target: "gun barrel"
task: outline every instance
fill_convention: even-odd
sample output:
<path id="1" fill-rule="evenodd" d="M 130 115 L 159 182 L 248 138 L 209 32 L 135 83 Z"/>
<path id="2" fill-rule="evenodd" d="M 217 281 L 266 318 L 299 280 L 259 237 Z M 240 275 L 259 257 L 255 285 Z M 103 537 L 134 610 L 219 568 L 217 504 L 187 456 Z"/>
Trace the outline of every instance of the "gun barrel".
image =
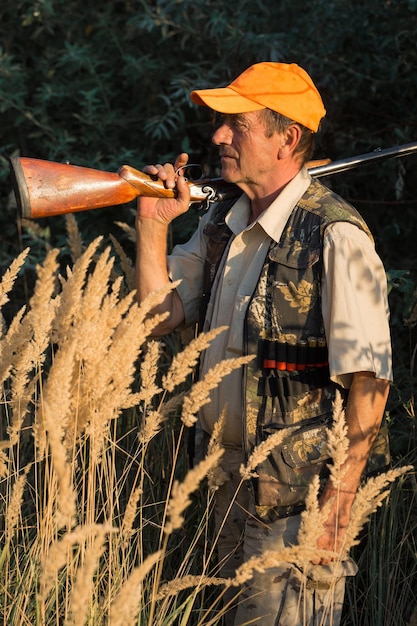
<path id="1" fill-rule="evenodd" d="M 413 142 L 386 149 L 377 149 L 371 152 L 348 158 L 331 162 L 329 164 L 310 168 L 309 173 L 314 177 L 321 177 L 347 171 L 369 163 L 390 158 L 397 158 L 407 156 L 417 151 L 417 142 Z"/>

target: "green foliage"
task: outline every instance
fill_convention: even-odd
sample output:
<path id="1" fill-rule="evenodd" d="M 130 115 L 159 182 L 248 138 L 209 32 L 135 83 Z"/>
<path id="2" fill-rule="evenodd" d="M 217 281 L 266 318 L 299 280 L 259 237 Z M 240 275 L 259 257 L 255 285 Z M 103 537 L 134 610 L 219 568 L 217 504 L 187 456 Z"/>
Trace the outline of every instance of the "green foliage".
<path id="1" fill-rule="evenodd" d="M 368 0 L 359 4 L 344 0 L 311 0 L 308 4 L 299 0 L 284 0 L 272 4 L 263 0 L 243 0 L 238 11 L 229 3 L 216 0 L 119 0 L 98 5 L 90 0 L 5 0 L 0 7 L 0 118 L 2 133 L 0 152 L 0 192 L 2 233 L 8 245 L 4 249 L 4 267 L 22 245 L 17 236 L 14 202 L 10 192 L 8 158 L 15 154 L 115 170 L 124 162 L 140 169 L 146 163 L 166 160 L 183 150 L 191 153 L 193 161 L 201 162 L 206 175 L 218 175 L 216 152 L 210 144 L 211 116 L 207 110 L 190 104 L 189 93 L 194 88 L 223 85 L 251 63 L 263 60 L 299 62 L 310 72 L 322 92 L 328 115 L 318 139 L 317 155 L 338 159 L 374 149 L 412 141 L 415 137 L 414 105 L 417 91 L 415 34 L 417 23 L 417 13 L 413 2 Z M 351 175 L 336 176 L 329 182 L 343 195 L 355 201 L 375 229 L 383 256 L 391 267 L 390 256 L 400 237 L 410 235 L 415 205 L 412 188 L 417 160 L 410 157 L 405 161 L 373 166 Z M 79 216 L 83 232 L 90 238 L 111 230 L 114 212 Z M 45 245 L 55 245 L 63 230 L 62 220 L 55 219 Z M 174 240 L 185 238 L 192 229 L 197 218 L 176 225 Z"/>

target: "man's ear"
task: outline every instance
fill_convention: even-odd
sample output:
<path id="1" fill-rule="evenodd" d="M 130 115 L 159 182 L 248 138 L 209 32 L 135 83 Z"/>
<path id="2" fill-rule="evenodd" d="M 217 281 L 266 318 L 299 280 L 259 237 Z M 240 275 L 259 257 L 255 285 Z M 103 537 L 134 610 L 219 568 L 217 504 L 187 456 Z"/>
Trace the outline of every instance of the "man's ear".
<path id="1" fill-rule="evenodd" d="M 286 129 L 282 135 L 282 140 L 278 155 L 280 159 L 287 158 L 292 155 L 301 138 L 301 127 L 297 124 L 292 124 Z"/>

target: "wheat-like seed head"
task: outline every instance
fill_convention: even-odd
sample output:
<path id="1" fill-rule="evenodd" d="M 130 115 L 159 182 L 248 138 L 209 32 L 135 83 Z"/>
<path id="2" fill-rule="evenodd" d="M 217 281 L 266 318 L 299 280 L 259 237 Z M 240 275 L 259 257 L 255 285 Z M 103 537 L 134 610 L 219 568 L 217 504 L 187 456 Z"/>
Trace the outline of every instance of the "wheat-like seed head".
<path id="1" fill-rule="evenodd" d="M 30 341 L 31 337 L 30 329 L 28 325 L 23 325 L 22 322 L 26 307 L 22 307 L 19 312 L 15 315 L 9 327 L 0 341 L 0 384 L 3 384 L 8 377 L 14 366 L 16 355 L 21 353 L 22 345 L 26 345 Z"/>
<path id="2" fill-rule="evenodd" d="M 53 341 L 59 344 L 64 343 L 73 332 L 73 328 L 74 320 L 79 317 L 80 304 L 83 297 L 83 290 L 85 283 L 88 269 L 92 261 L 92 259 L 102 239 L 98 238 L 90 243 L 81 257 L 77 260 L 72 269 L 67 268 L 67 280 L 61 279 L 62 289 L 53 326 Z"/>
<path id="3" fill-rule="evenodd" d="M 5 442 L 0 442 L 0 478 L 5 478 L 9 476 L 9 461 L 8 457 L 4 451 L 5 450 L 1 449 L 1 444 L 7 444 L 7 448 L 9 446 L 9 442 L 7 441 Z"/>
<path id="4" fill-rule="evenodd" d="M 233 370 L 251 361 L 254 357 L 250 356 L 243 356 L 232 359 L 227 359 L 222 361 L 207 372 L 204 378 L 194 384 L 191 390 L 184 398 L 182 414 L 181 419 L 186 426 L 192 426 L 196 421 L 196 415 L 202 406 L 209 401 L 209 392 L 216 387 L 222 379 L 226 376 Z"/>
<path id="5" fill-rule="evenodd" d="M 344 543 L 343 548 L 346 555 L 351 548 L 359 543 L 359 535 L 363 527 L 369 520 L 371 516 L 383 502 L 389 494 L 389 487 L 391 483 L 404 474 L 413 470 L 413 466 L 406 466 L 394 469 L 386 472 L 375 477 L 370 478 L 359 488 L 352 506 L 349 525 L 344 535 Z"/>
<path id="6" fill-rule="evenodd" d="M 227 584 L 228 579 L 223 578 L 211 577 L 203 575 L 187 575 L 171 581 L 163 585 L 158 592 L 156 599 L 160 600 L 170 596 L 176 595 L 185 589 L 194 588 L 200 589 L 207 586 L 218 586 Z"/>
<path id="7" fill-rule="evenodd" d="M 226 584 L 230 587 L 238 587 L 251 579 L 254 571 L 260 572 L 264 572 L 269 569 L 280 566 L 285 563 L 305 563 L 320 557 L 328 557 L 328 551 L 318 550 L 315 548 L 310 548 L 294 546 L 275 551 L 271 550 L 264 551 L 261 556 L 255 556 L 250 558 L 241 565 L 236 571 L 235 575 L 232 579 L 228 579 Z"/>
<path id="8" fill-rule="evenodd" d="M 255 447 L 245 467 L 243 464 L 240 469 L 240 474 L 243 480 L 248 480 L 257 476 L 256 467 L 266 459 L 271 451 L 283 441 L 288 434 L 289 430 L 285 429 L 272 434 L 264 441 Z"/>
<path id="9" fill-rule="evenodd" d="M 5 519 L 6 525 L 6 544 L 9 543 L 13 535 L 19 519 L 23 497 L 23 493 L 27 478 L 27 475 L 32 464 L 29 464 L 25 469 L 23 473 L 18 477 L 13 486 L 10 500 L 7 507 Z"/>
<path id="10" fill-rule="evenodd" d="M 225 425 L 227 408 L 225 407 L 214 425 L 212 433 L 208 444 L 207 453 L 208 456 L 218 451 L 224 453 L 224 449 L 222 446 L 222 438 Z M 208 471 L 207 477 L 209 490 L 215 491 L 228 480 L 228 476 L 219 462 Z"/>
<path id="11" fill-rule="evenodd" d="M 71 590 L 69 610 L 69 619 L 66 620 L 65 626 L 78 626 L 86 623 L 92 600 L 94 588 L 94 574 L 98 567 L 100 559 L 104 552 L 105 547 L 104 544 L 108 533 L 103 527 L 92 540 L 91 544 L 87 545 L 83 558 L 83 563 L 77 570 L 75 581 Z"/>
<path id="12" fill-rule="evenodd" d="M 183 402 L 186 393 L 187 392 L 183 391 L 170 398 L 164 400 L 159 406 L 159 410 L 164 417 L 167 417 L 173 414 Z"/>
<path id="13" fill-rule="evenodd" d="M 35 387 L 34 373 L 41 368 L 46 358 L 46 352 L 49 345 L 51 333 L 51 326 L 54 314 L 55 304 L 53 297 L 56 285 L 57 251 L 53 250 L 48 253 L 42 266 L 38 266 L 37 270 L 38 276 L 33 295 L 30 300 L 27 314 L 21 319 L 20 332 L 14 335 L 13 345 L 9 345 L 9 349 L 13 354 L 13 367 L 11 379 L 11 396 L 10 405 L 12 417 L 9 429 L 9 434 L 12 445 L 17 443 L 24 418 L 31 403 Z"/>
<path id="14" fill-rule="evenodd" d="M 124 539 L 125 543 L 133 533 L 133 527 L 137 511 L 138 503 L 142 494 L 142 489 L 143 488 L 139 487 L 131 491 L 129 498 L 125 511 L 121 528 L 121 533 Z"/>
<path id="15" fill-rule="evenodd" d="M 320 507 L 318 498 L 320 486 L 320 480 L 319 476 L 314 476 L 310 484 L 306 498 L 306 508 L 301 514 L 301 520 L 297 536 L 297 543 L 300 547 L 307 550 L 312 549 L 317 545 L 317 542 L 324 530 L 324 525 L 327 520 L 334 502 L 334 498 L 329 499 L 324 506 Z"/>
<path id="16" fill-rule="evenodd" d="M 162 390 L 155 382 L 158 371 L 160 352 L 160 341 L 149 341 L 147 345 L 147 350 L 140 366 L 140 380 L 141 384 L 139 393 L 137 395 L 139 401 L 144 403 L 145 406 L 150 405 L 151 401 Z"/>
<path id="17" fill-rule="evenodd" d="M 58 254 L 58 250 L 51 250 L 47 255 L 42 266 L 38 264 L 37 271 L 37 280 L 35 286 L 34 292 L 29 302 L 29 310 L 25 319 L 31 324 L 33 336 L 33 341 L 38 347 L 39 355 L 42 355 L 49 342 L 52 322 L 54 315 L 56 304 L 53 299 L 57 285 L 56 273 L 58 268 L 57 258 Z"/>
<path id="18" fill-rule="evenodd" d="M 0 284 L 0 310 L 9 300 L 8 294 L 12 288 L 17 277 L 19 271 L 23 265 L 27 256 L 29 252 L 29 248 L 26 248 L 12 262 L 9 267 L 3 275 Z"/>
<path id="19" fill-rule="evenodd" d="M 65 220 L 67 232 L 67 239 L 69 246 L 73 262 L 75 262 L 82 256 L 83 250 L 83 244 L 81 236 L 75 216 L 71 213 L 65 215 Z"/>
<path id="20" fill-rule="evenodd" d="M 39 585 L 39 598 L 41 603 L 46 602 L 47 595 L 55 583 L 59 570 L 65 566 L 70 564 L 75 557 L 72 553 L 72 548 L 76 545 L 84 545 L 87 541 L 91 542 L 96 536 L 101 536 L 105 533 L 115 532 L 112 528 L 107 526 L 93 524 L 75 527 L 71 532 L 66 532 L 59 540 L 55 540 L 51 542 L 47 551 L 41 557 Z"/>
<path id="21" fill-rule="evenodd" d="M 121 245 L 113 235 L 110 235 L 110 239 L 119 257 L 121 265 L 122 270 L 126 281 L 127 287 L 129 291 L 134 291 L 136 286 L 135 283 L 135 269 L 130 259 L 126 254 Z"/>
<path id="22" fill-rule="evenodd" d="M 131 242 L 136 243 L 136 229 L 124 222 L 116 221 L 115 224 L 117 224 L 123 231 Z"/>
<path id="23" fill-rule="evenodd" d="M 140 443 L 145 447 L 157 433 L 160 432 L 162 424 L 166 419 L 166 418 L 162 412 L 158 410 L 153 411 L 147 411 L 144 415 L 142 419 L 142 423 L 140 429 L 138 433 L 138 439 Z"/>
<path id="24" fill-rule="evenodd" d="M 328 454 L 332 461 L 332 465 L 329 465 L 330 477 L 333 485 L 337 488 L 342 485 L 342 481 L 348 471 L 349 467 L 344 465 L 348 457 L 349 441 L 347 434 L 348 432 L 341 394 L 338 392 L 333 404 L 333 421 L 332 428 L 327 431 L 327 440 L 326 445 Z"/>
<path id="25" fill-rule="evenodd" d="M 189 470 L 183 482 L 174 481 L 170 499 L 167 505 L 167 514 L 168 520 L 164 528 L 164 532 L 168 535 L 182 526 L 184 519 L 182 515 L 191 502 L 190 496 L 198 487 L 200 483 L 205 477 L 210 469 L 217 463 L 223 452 L 221 449 L 208 456 L 195 467 Z"/>
<path id="26" fill-rule="evenodd" d="M 171 364 L 167 373 L 164 377 L 162 382 L 163 388 L 170 392 L 174 390 L 176 386 L 184 382 L 189 374 L 193 371 L 203 350 L 207 348 L 215 337 L 226 329 L 226 327 L 219 327 L 207 332 L 200 334 L 195 338 L 177 355 L 173 358 Z"/>
<path id="27" fill-rule="evenodd" d="M 148 294 L 140 303 L 139 308 L 142 317 L 141 324 L 164 299 L 168 293 L 175 289 L 180 283 L 182 281 L 175 281 L 168 283 L 162 287 Z M 153 324 L 152 329 L 155 325 L 151 319 L 151 323 Z"/>
<path id="28" fill-rule="evenodd" d="M 137 616 L 140 609 L 142 596 L 142 588 L 144 579 L 161 557 L 161 552 L 155 552 L 147 557 L 142 564 L 134 569 L 127 580 L 124 583 L 119 593 L 113 601 L 110 607 L 109 614 L 108 626 L 134 626 L 138 623 Z"/>

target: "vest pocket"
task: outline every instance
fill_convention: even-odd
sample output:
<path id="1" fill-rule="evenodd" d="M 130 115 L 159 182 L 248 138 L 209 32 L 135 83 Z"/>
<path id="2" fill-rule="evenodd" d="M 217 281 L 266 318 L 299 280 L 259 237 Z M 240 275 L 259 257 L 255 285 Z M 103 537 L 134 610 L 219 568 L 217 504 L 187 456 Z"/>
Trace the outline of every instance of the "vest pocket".
<path id="1" fill-rule="evenodd" d="M 331 417 L 327 414 L 306 420 L 300 424 L 296 430 L 290 430 L 288 436 L 270 452 L 269 456 L 258 466 L 257 471 L 258 476 L 255 480 L 256 503 L 258 507 L 283 507 L 304 504 L 308 489 L 313 477 L 317 474 L 324 479 L 328 476 L 327 463 L 329 459 L 327 448 L 327 431 L 331 423 Z M 260 426 L 258 430 L 259 443 L 267 440 L 269 435 L 282 427 L 278 424 L 269 424 L 265 426 Z"/>
<path id="2" fill-rule="evenodd" d="M 279 263 L 288 267 L 298 269 L 303 269 L 310 268 L 320 260 L 321 250 L 320 243 L 313 244 L 310 242 L 303 244 L 298 240 L 288 245 L 286 241 L 283 245 L 279 244 L 270 250 L 269 257 L 273 262 Z"/>

